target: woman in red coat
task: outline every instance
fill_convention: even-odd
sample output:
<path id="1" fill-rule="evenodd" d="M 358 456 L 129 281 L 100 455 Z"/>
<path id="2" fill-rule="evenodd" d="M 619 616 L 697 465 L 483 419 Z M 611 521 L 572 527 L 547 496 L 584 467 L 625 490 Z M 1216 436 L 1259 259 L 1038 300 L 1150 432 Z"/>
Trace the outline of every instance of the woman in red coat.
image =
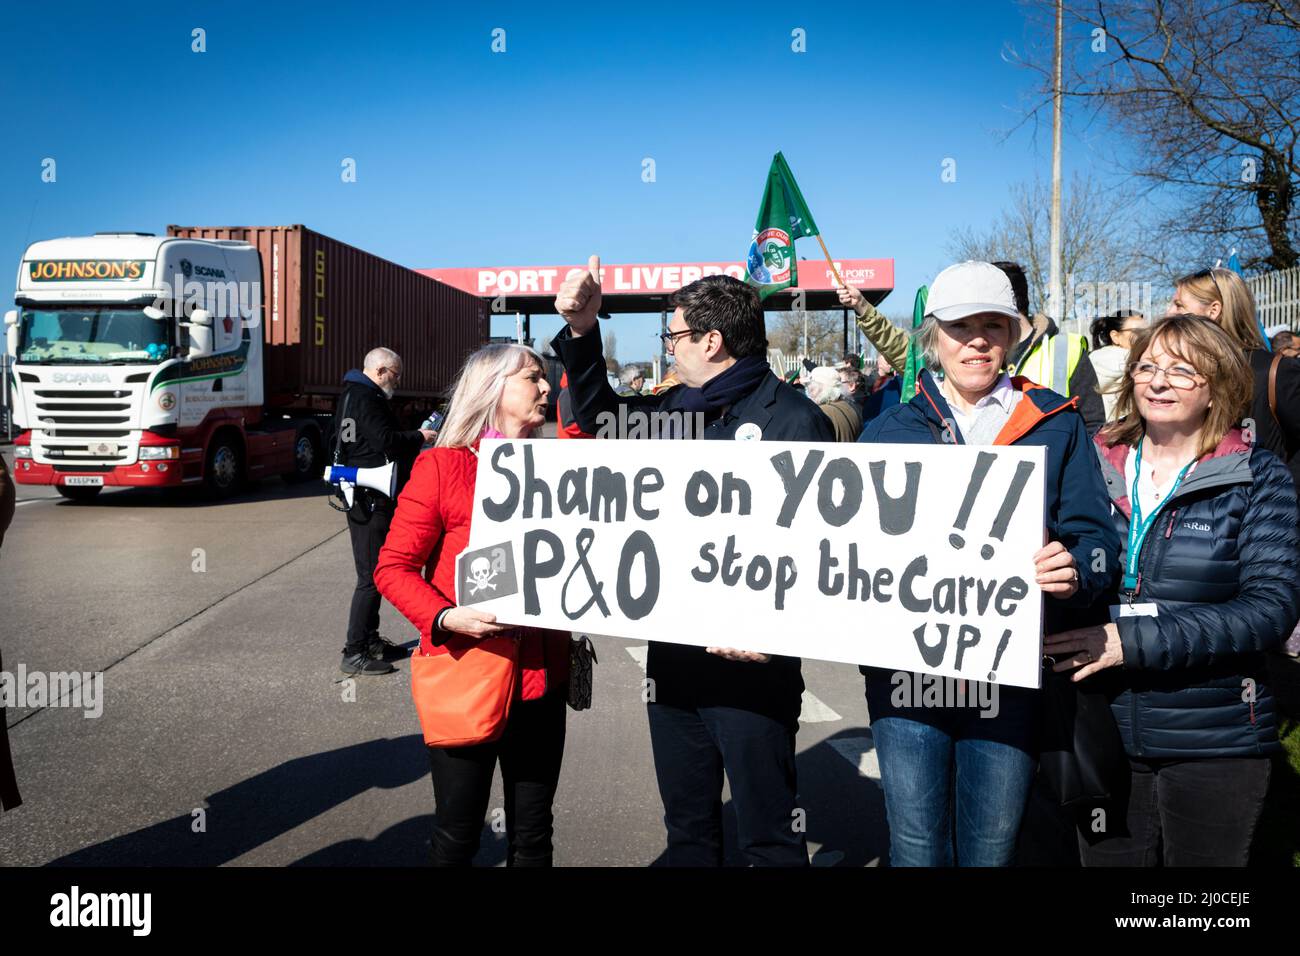
<path id="1" fill-rule="evenodd" d="M 434 865 L 468 865 L 477 851 L 497 760 L 502 764 L 509 865 L 544 866 L 552 864 L 553 804 L 563 753 L 570 639 L 568 633 L 498 625 L 493 614 L 455 604 L 456 559 L 469 542 L 479 440 L 483 437 L 529 438 L 544 423 L 549 389 L 541 357 L 531 349 L 518 345 L 491 345 L 470 356 L 453 391 L 449 413 L 433 448 L 420 455 L 399 500 L 374 576 L 379 591 L 420 631 L 420 655 L 449 654 L 461 666 L 459 653 L 485 637 L 513 636 L 519 643 L 514 671 L 500 678 L 514 685 L 508 716 L 489 741 L 470 745 L 428 747 L 435 801 Z"/>

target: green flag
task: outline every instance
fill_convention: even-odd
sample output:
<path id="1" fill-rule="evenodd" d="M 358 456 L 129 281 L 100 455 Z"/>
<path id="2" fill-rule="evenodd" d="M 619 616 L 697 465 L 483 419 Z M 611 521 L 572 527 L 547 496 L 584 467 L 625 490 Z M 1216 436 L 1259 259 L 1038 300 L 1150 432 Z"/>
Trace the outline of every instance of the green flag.
<path id="1" fill-rule="evenodd" d="M 923 361 L 918 352 L 914 341 L 909 341 L 901 395 L 901 401 L 905 403 L 915 396 L 919 372 L 923 367 Z M 922 324 L 928 299 L 928 287 L 922 285 L 915 295 L 912 326 L 914 331 Z"/>
<path id="2" fill-rule="evenodd" d="M 819 231 L 789 168 L 782 154 L 778 152 L 773 159 L 746 260 L 746 281 L 757 287 L 761 299 L 781 290 L 798 285 L 794 240 L 817 235 Z"/>

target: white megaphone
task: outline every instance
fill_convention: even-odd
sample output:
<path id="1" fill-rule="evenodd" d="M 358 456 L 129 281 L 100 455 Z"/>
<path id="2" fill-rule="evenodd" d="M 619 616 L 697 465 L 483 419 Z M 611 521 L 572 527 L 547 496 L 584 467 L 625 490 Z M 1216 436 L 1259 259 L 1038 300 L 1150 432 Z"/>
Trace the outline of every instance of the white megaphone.
<path id="1" fill-rule="evenodd" d="M 328 466 L 323 477 L 328 482 L 337 485 L 348 508 L 352 508 L 354 497 L 354 489 L 359 486 L 378 491 L 391 499 L 396 495 L 396 479 L 395 464 L 390 462 L 380 467 L 361 468 L 335 465 Z"/>

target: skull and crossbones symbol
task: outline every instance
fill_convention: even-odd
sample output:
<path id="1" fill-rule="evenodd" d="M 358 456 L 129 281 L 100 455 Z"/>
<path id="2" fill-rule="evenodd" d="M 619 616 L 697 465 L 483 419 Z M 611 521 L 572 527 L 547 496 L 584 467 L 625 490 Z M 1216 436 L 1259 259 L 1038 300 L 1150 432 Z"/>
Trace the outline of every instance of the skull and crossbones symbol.
<path id="1" fill-rule="evenodd" d="M 491 561 L 486 557 L 477 557 L 470 564 L 470 577 L 465 579 L 465 583 L 471 586 L 470 595 L 473 596 L 486 589 L 495 590 L 496 584 L 492 582 L 498 573 L 491 568 Z"/>

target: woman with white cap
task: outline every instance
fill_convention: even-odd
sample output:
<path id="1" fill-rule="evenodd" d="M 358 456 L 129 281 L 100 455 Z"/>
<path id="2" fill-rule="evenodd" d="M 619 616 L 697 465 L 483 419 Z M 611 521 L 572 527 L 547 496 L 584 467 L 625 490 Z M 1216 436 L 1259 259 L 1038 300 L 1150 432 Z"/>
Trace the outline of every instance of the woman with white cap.
<path id="1" fill-rule="evenodd" d="M 866 426 L 859 441 L 916 444 L 1040 445 L 1046 447 L 1046 545 L 1033 556 L 1037 583 L 1046 597 L 1045 614 L 1049 634 L 1065 624 L 1071 608 L 1086 608 L 1112 584 L 1120 539 L 1111 521 L 1108 493 L 1075 401 L 1004 372 L 1007 354 L 1018 340 L 1020 320 L 1009 278 L 991 263 L 968 261 L 944 269 L 931 284 L 924 323 L 914 334 L 925 363 L 914 399 L 887 410 Z M 891 863 L 897 866 L 1001 866 L 1011 862 L 1035 767 L 1040 691 L 998 686 L 996 715 L 965 706 L 897 706 L 890 693 L 899 683 L 889 671 L 863 667 L 874 742 L 878 754 L 891 837 Z M 971 693 L 961 699 L 988 701 L 988 695 Z"/>

